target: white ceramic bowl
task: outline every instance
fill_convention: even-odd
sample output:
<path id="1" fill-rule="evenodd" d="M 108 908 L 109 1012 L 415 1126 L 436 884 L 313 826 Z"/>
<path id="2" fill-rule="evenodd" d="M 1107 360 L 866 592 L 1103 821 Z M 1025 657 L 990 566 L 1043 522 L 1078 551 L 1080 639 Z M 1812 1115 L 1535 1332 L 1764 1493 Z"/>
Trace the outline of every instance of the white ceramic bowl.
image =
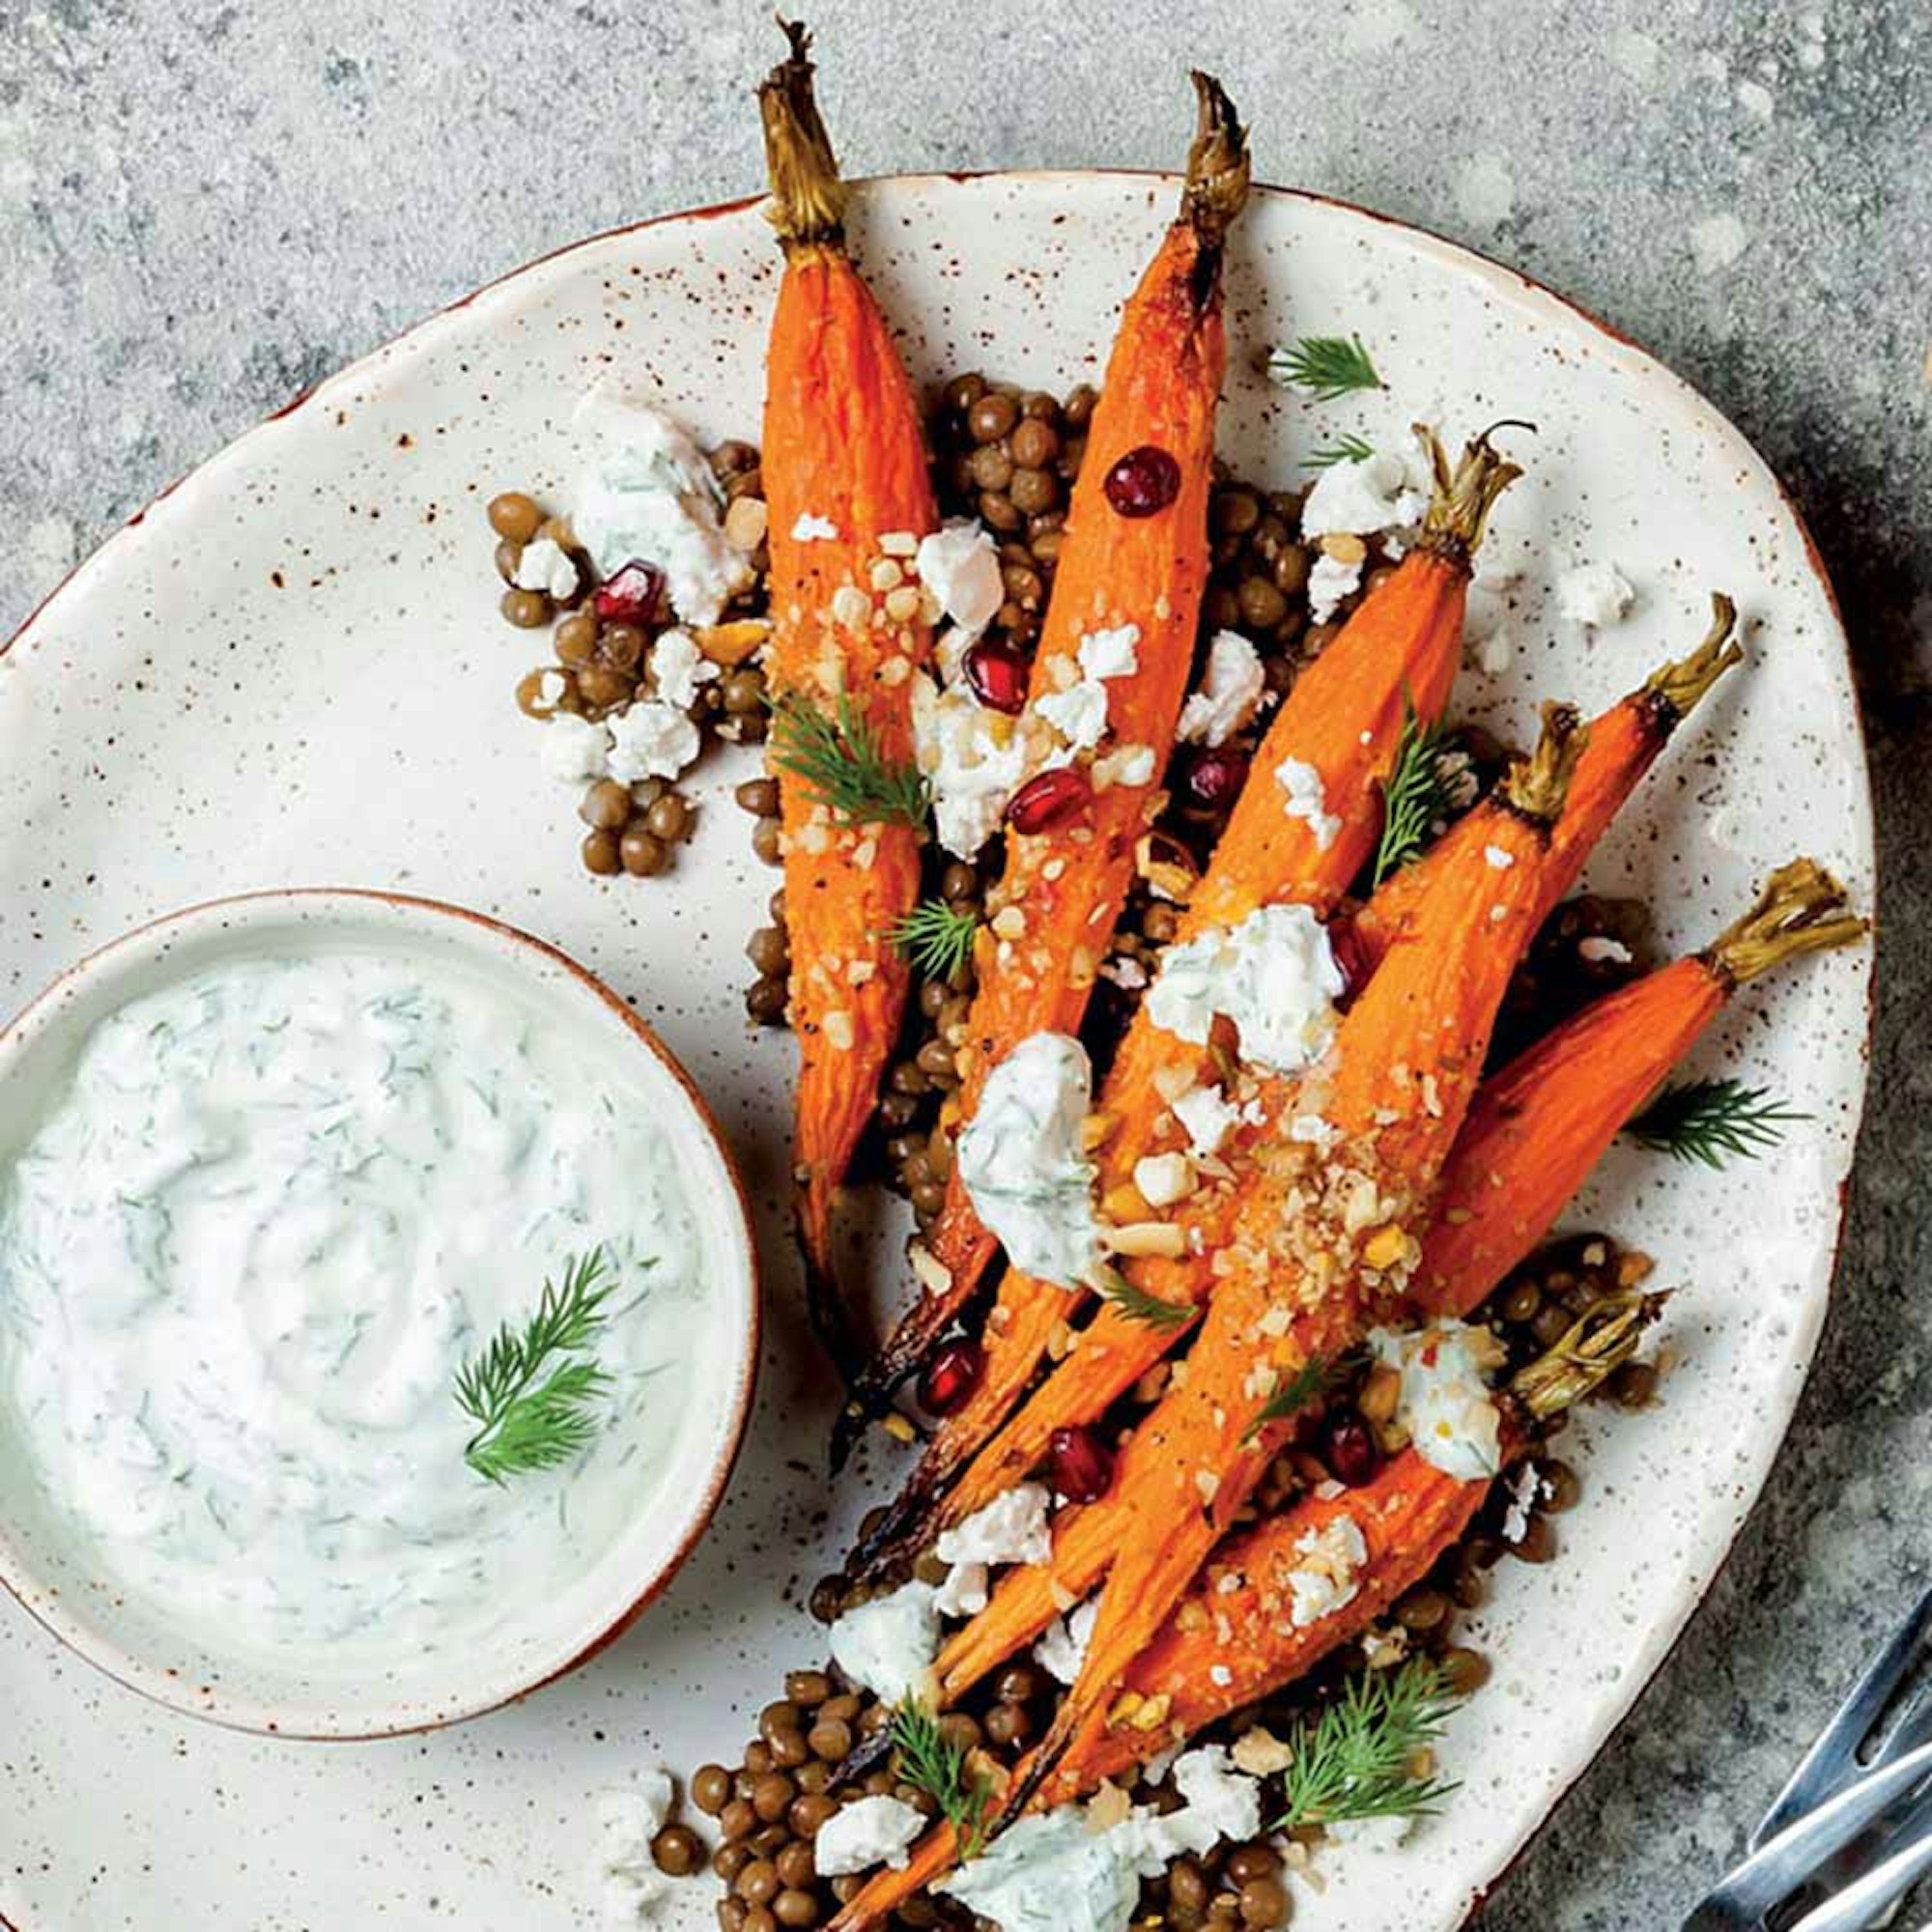
<path id="1" fill-rule="evenodd" d="M 149 923 L 93 954 L 57 980 L 0 1037 L 0 1168 L 35 1133 L 94 1027 L 121 1008 L 224 960 L 349 952 L 400 956 L 478 978 L 592 1050 L 639 1098 L 670 1150 L 695 1218 L 708 1286 L 703 1316 L 681 1340 L 681 1367 L 712 1399 L 685 1404 L 663 1475 L 603 1552 L 482 1645 L 458 1642 L 329 1673 L 306 1649 L 290 1664 L 256 1646 L 224 1655 L 106 1580 L 86 1536 L 43 1489 L 0 1402 L 0 1579 L 45 1627 L 112 1677 L 181 1711 L 236 1727 L 299 1737 L 372 1737 L 431 1727 L 492 1709 L 565 1672 L 613 1639 L 666 1585 L 710 1522 L 744 1434 L 758 1354 L 759 1300 L 754 1250 L 741 1181 L 704 1101 L 652 1030 L 599 981 L 552 947 L 483 916 L 433 901 L 359 891 L 270 893 L 216 901 Z"/>

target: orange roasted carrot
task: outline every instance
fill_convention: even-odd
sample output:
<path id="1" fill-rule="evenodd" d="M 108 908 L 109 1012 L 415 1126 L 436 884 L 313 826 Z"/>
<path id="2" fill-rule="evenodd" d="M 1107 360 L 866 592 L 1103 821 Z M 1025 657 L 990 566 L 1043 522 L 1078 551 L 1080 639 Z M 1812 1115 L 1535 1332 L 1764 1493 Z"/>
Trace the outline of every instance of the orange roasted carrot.
<path id="1" fill-rule="evenodd" d="M 1030 711 L 1078 681 L 1083 638 L 1131 629 L 1136 668 L 1107 681 L 1106 731 L 1099 745 L 1065 768 L 1039 772 L 1009 804 L 1004 875 L 987 901 L 991 920 L 977 941 L 978 981 L 956 1099 L 969 1120 L 992 1066 L 1023 1038 L 1041 1030 L 1076 1032 L 1133 876 L 1136 845 L 1155 806 L 1188 677 L 1209 559 L 1207 509 L 1212 481 L 1215 412 L 1226 366 L 1220 269 L 1224 238 L 1247 197 L 1248 160 L 1243 128 L 1218 82 L 1195 73 L 1201 110 L 1179 215 L 1125 307 L 1093 419 L 1030 681 Z M 926 1240 L 939 1274 L 972 1287 L 997 1245 L 980 1225 L 955 1171 L 947 1201 Z M 857 1393 L 859 1425 L 881 1406 L 952 1316 L 935 1321 L 924 1295 L 871 1366 Z"/>
<path id="2" fill-rule="evenodd" d="M 901 1498 L 863 1548 L 879 1566 L 913 1553 L 938 1530 L 970 1514 L 1036 1467 L 1056 1430 L 1090 1424 L 1179 1341 L 1182 1330 L 1153 1328 L 1116 1306 L 1107 1306 L 1081 1331 L 1072 1352 L 984 1448 L 942 1501 L 936 1480 L 914 1510 Z M 1662 668 L 1640 688 L 1594 721 L 1578 759 L 1569 800 L 1552 833 L 1534 923 L 1540 924 L 1574 883 L 1592 846 L 1682 720 L 1741 653 L 1728 641 L 1735 613 L 1729 600 L 1719 596 L 1712 630 L 1693 654 Z M 1405 926 L 1447 854 L 1441 849 L 1394 874 L 1351 920 L 1360 972 L 1372 971 L 1395 932 Z M 1023 1357 L 1029 1375 L 1073 1301 L 1056 1290 L 993 1318 L 987 1328 L 987 1381 L 1018 1373 L 1004 1366 Z M 1212 1294 L 1213 1275 L 1204 1261 L 1189 1257 L 1167 1267 L 1156 1292 L 1169 1300 L 1201 1302 Z M 1479 810 L 1443 842 L 1485 839 Z M 1163 1044 L 1173 1037 L 1146 1025 L 1141 1014 L 1123 1048 L 1123 1058 L 1142 1030 Z M 1157 1115 L 1162 1105 L 1156 1088 L 1136 1105 Z M 947 1424 L 936 1434 L 929 1460 L 952 1440 Z M 973 1417 L 981 1406 L 978 1396 L 957 1420 Z M 1583 1177 L 1579 1173 L 1559 1199 L 1566 1200 Z M 1605 1137 L 1620 1124 L 1627 1112 L 1611 1119 Z M 1102 1104 L 1116 1110 L 1111 1084 Z M 1674 1059 L 1660 1062 L 1659 1079 Z"/>
<path id="3" fill-rule="evenodd" d="M 1407 1285 L 1410 1298 L 1428 1316 L 1468 1317 L 1547 1234 L 1620 1127 L 1662 1081 L 1737 989 L 1786 959 L 1851 943 L 1865 931 L 1864 922 L 1846 911 L 1842 889 L 1813 861 L 1799 859 L 1776 870 L 1752 907 L 1708 948 L 1594 1003 L 1483 1083 L 1443 1176 L 1434 1221 Z M 1087 1594 L 1111 1559 L 1121 1527 L 1105 1503 L 1062 1517 L 1052 1565 L 1012 1571 L 1004 1577 L 988 1608 L 949 1641 L 938 1662 L 942 1698 L 951 1701 L 1039 1633 L 1069 1604 Z"/>
<path id="4" fill-rule="evenodd" d="M 1432 722 L 1445 705 L 1457 667 L 1471 563 L 1495 500 L 1520 472 L 1479 436 L 1452 469 L 1438 440 L 1429 436 L 1436 483 L 1421 535 L 1389 579 L 1365 599 L 1335 639 L 1295 683 L 1261 742 L 1248 782 L 1179 923 L 1177 944 L 1239 921 L 1266 903 L 1300 902 L 1325 914 L 1347 890 L 1372 853 L 1383 818 L 1378 789 L 1397 757 L 1407 707 Z M 983 1376 L 965 1407 L 937 1425 L 914 1475 L 854 1556 L 855 1575 L 876 1572 L 927 1540 L 925 1516 L 952 1477 L 1006 1419 L 1043 1359 L 1052 1334 L 1085 1296 L 1009 1269 L 1001 1281 L 996 1311 L 985 1328 Z M 1153 1026 L 1144 1009 L 1135 1013 L 1095 1106 L 1121 1125 L 1094 1154 L 1101 1198 L 1131 1182 L 1136 1161 L 1182 1136 L 1167 1112 L 1160 1089 L 1213 1078 L 1208 1050 Z M 1293 759 L 1320 774 L 1329 827 L 1288 813 L 1276 773 Z M 976 1279 L 962 1267 L 940 1293 L 923 1294 L 912 1319 L 922 1335 L 936 1336 L 970 1296 Z"/>
<path id="5" fill-rule="evenodd" d="M 834 1204 L 896 1040 L 910 971 L 889 935 L 918 899 L 923 810 L 911 762 L 910 674 L 928 657 L 931 635 L 916 591 L 878 587 L 937 523 L 918 406 L 881 313 L 842 246 L 843 186 L 814 100 L 806 29 L 787 23 L 792 54 L 758 90 L 773 194 L 769 212 L 786 259 L 769 343 L 763 439 L 773 626 L 767 668 L 777 706 L 768 757 L 781 781 L 786 917 L 791 955 L 789 1019 L 800 1044 L 795 1140 L 797 1208 L 813 1329 L 848 1381 L 864 1359 L 836 1282 L 832 1251 Z M 844 753 L 870 752 L 870 771 L 856 778 Z"/>
<path id="6" fill-rule="evenodd" d="M 1438 1175 L 1472 1101 L 1502 994 L 1534 930 L 1543 867 L 1582 735 L 1572 713 L 1551 706 L 1536 753 L 1514 768 L 1485 811 L 1483 843 L 1452 835 L 1430 859 L 1431 885 L 1337 1031 L 1331 1059 L 1293 1088 L 1293 1110 L 1322 1119 L 1329 1143 L 1320 1151 L 1282 1134 L 1258 1150 L 1227 1241 L 1212 1252 L 1217 1283 L 1186 1367 L 1130 1438 L 1109 1507 L 1122 1531 L 1084 1665 L 1036 1752 L 1032 1779 L 1049 1776 L 1066 1746 L 1095 1713 L 1110 1710 L 1133 1660 L 1157 1632 L 1278 1451 L 1292 1417 L 1273 1398 L 1306 1367 L 1352 1344 L 1374 1312 L 1399 1300 L 1416 1262 Z"/>

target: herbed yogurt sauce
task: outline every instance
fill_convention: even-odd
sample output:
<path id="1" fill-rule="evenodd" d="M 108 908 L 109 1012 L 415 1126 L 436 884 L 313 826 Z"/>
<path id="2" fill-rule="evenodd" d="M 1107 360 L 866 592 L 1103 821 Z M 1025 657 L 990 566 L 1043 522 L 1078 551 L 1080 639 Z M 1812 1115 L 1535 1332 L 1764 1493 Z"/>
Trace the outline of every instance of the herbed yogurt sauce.
<path id="1" fill-rule="evenodd" d="M 477 975 L 346 952 L 226 962 L 126 1007 L 96 1028 L 47 1119 L 0 1179 L 0 1404 L 48 1496 L 96 1542 L 103 1568 L 178 1628 L 279 1653 L 314 1647 L 422 1652 L 477 1639 L 582 1573 L 661 1481 L 690 1388 L 675 1367 L 703 1292 L 693 1218 L 671 1148 L 649 1123 L 649 1105 L 530 1006 Z M 463 1459 L 473 1425 L 452 1398 L 455 1371 L 504 1321 L 521 1324 L 568 1256 L 602 1242 L 618 1273 L 595 1353 L 614 1380 L 596 1442 L 574 1465 L 491 1487 Z"/>

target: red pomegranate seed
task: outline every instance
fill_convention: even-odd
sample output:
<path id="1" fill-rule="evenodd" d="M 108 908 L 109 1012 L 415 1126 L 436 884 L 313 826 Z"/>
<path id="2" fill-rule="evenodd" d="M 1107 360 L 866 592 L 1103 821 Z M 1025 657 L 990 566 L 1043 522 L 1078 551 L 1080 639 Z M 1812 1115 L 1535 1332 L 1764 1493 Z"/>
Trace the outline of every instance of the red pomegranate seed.
<path id="1" fill-rule="evenodd" d="M 978 1342 L 962 1338 L 940 1349 L 928 1362 L 918 1384 L 918 1398 L 922 1406 L 931 1414 L 948 1417 L 961 1408 L 979 1386 L 984 1368 L 984 1351 Z"/>
<path id="2" fill-rule="evenodd" d="M 1054 1489 L 1073 1503 L 1089 1503 L 1098 1499 L 1112 1485 L 1115 1463 L 1114 1455 L 1089 1428 L 1071 1425 L 1053 1432 L 1049 1441 L 1049 1466 Z"/>
<path id="3" fill-rule="evenodd" d="M 1344 981 L 1344 989 L 1336 1005 L 1345 1011 L 1353 1002 L 1365 978 L 1367 965 L 1361 942 L 1352 920 L 1346 916 L 1337 916 L 1327 923 L 1326 933 L 1331 952 Z"/>
<path id="4" fill-rule="evenodd" d="M 664 604 L 666 580 L 659 568 L 639 559 L 631 559 L 619 567 L 595 592 L 593 606 L 598 619 L 612 623 L 646 625 L 662 622 L 667 614 Z"/>
<path id="5" fill-rule="evenodd" d="M 1328 1419 L 1324 1435 L 1323 1458 L 1336 1479 L 1349 1488 L 1362 1487 L 1373 1479 L 1382 1465 L 1381 1452 L 1367 1422 L 1355 1411 L 1345 1411 Z"/>
<path id="6" fill-rule="evenodd" d="M 1181 477 L 1179 464 L 1168 451 L 1149 443 L 1133 449 L 1118 460 L 1103 481 L 1106 497 L 1117 513 L 1129 518 L 1151 517 L 1173 503 L 1179 492 Z"/>
<path id="7" fill-rule="evenodd" d="M 1184 780 L 1187 796 L 1192 803 L 1207 808 L 1217 808 L 1231 803 L 1238 794 L 1247 777 L 1250 761 L 1245 753 L 1236 748 L 1224 747 L 1200 751 L 1188 765 Z"/>
<path id="8" fill-rule="evenodd" d="M 963 661 L 964 674 L 978 701 L 984 707 L 1014 716 L 1025 708 L 1030 672 L 1026 660 L 1010 646 L 991 640 L 982 640 L 970 647 Z"/>
<path id="9" fill-rule="evenodd" d="M 1010 827 L 1023 834 L 1037 834 L 1062 826 L 1087 810 L 1092 801 L 1092 784 L 1086 774 L 1079 767 L 1065 766 L 1043 771 L 1021 786 L 1009 802 L 1006 815 Z"/>

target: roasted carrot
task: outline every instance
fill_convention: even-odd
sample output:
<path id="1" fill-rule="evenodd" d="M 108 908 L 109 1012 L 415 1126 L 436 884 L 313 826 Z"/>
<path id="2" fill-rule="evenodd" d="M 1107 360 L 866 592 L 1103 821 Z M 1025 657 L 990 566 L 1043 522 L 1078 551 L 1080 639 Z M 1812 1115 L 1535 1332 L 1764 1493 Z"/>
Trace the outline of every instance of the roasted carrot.
<path id="1" fill-rule="evenodd" d="M 1432 433 L 1435 487 L 1421 535 L 1389 579 L 1365 599 L 1331 644 L 1296 682 L 1261 742 L 1248 782 L 1181 917 L 1176 942 L 1186 943 L 1219 924 L 1232 924 L 1267 903 L 1300 902 L 1325 915 L 1361 871 L 1382 824 L 1378 789 L 1398 755 L 1406 708 L 1433 722 L 1446 702 L 1458 661 L 1470 568 L 1495 500 L 1520 472 L 1479 436 L 1453 468 Z M 937 1426 L 910 1481 L 852 1558 L 855 1576 L 886 1569 L 928 1540 L 928 1512 L 953 1475 L 1007 1418 L 1044 1357 L 1051 1337 L 1085 1296 L 1009 1268 L 1001 1281 L 995 1312 L 984 1329 L 984 1372 L 967 1406 Z M 1137 1160 L 1180 1138 L 1160 1090 L 1213 1078 L 1208 1051 L 1153 1026 L 1144 1009 L 1136 1012 L 1095 1104 L 1100 1117 L 1120 1123 L 1094 1155 L 1102 1199 L 1130 1184 Z M 1277 771 L 1293 760 L 1319 773 L 1330 827 L 1287 812 Z M 962 1264 L 943 1293 L 923 1297 L 918 1321 L 935 1335 L 967 1300 L 976 1283 Z"/>
<path id="2" fill-rule="evenodd" d="M 1370 1482 L 1339 1496 L 1304 1496 L 1290 1509 L 1221 1546 L 1211 1565 L 1212 1580 L 1197 1586 L 1129 1670 L 1125 1691 L 1133 1722 L 1091 1722 L 1065 1754 L 1054 1777 L 1033 1794 L 1036 1809 L 1079 1796 L 1296 1680 L 1374 1622 L 1424 1577 L 1465 1530 L 1490 1493 L 1494 1478 L 1462 1481 L 1434 1467 L 1411 1448 L 1391 1459 Z M 1506 1466 L 1525 1453 L 1533 1426 L 1579 1401 L 1632 1355 L 1662 1297 L 1627 1294 L 1608 1297 L 1587 1312 L 1549 1352 L 1520 1373 L 1503 1399 L 1502 1455 Z M 1350 1601 L 1328 1615 L 1299 1626 L 1290 1616 L 1291 1576 L 1305 1559 L 1301 1547 L 1346 1515 L 1358 1527 L 1366 1552 Z M 957 1861 L 957 1837 L 944 1826 L 921 1841 L 904 1870 L 882 1870 L 866 1884 L 832 1921 L 831 1932 L 867 1932 L 915 1891 L 931 1885 Z"/>
<path id="3" fill-rule="evenodd" d="M 1432 882 L 1337 1032 L 1331 1062 L 1294 1088 L 1293 1106 L 1319 1114 L 1330 1143 L 1319 1152 L 1283 1133 L 1259 1150 L 1237 1195 L 1231 1239 L 1212 1255 L 1219 1279 L 1180 1378 L 1138 1427 L 1123 1456 L 1112 1504 L 1122 1530 L 1085 1662 L 1036 1752 L 1032 1779 L 1049 1776 L 1067 1745 L 1094 1714 L 1110 1710 L 1134 1659 L 1160 1627 L 1279 1449 L 1292 1416 L 1273 1401 L 1284 1380 L 1353 1342 L 1374 1311 L 1397 1301 L 1417 1260 L 1435 1183 L 1472 1099 L 1503 991 L 1535 928 L 1541 875 L 1582 736 L 1573 713 L 1551 706 L 1536 753 L 1514 768 L 1482 814 L 1485 841 L 1451 836 L 1431 858 Z"/>
<path id="4" fill-rule="evenodd" d="M 1000 1394 L 979 1397 L 934 1435 L 919 1474 L 931 1463 L 937 1471 L 914 1505 L 909 1494 L 897 1500 L 862 1548 L 877 1567 L 905 1560 L 940 1529 L 975 1511 L 1036 1466 L 1056 1430 L 1089 1424 L 1179 1341 L 1183 1330 L 1155 1328 L 1112 1305 L 1100 1310 L 1077 1338 L 1072 1352 L 983 1449 L 944 1498 L 937 1493 L 957 1463 L 951 1456 L 955 1422 L 962 1430 L 1031 1376 L 1055 1329 L 1075 1303 L 1057 1290 L 1034 1296 L 1003 1284 L 1000 1309 L 988 1324 L 986 1382 L 1000 1381 Z M 1741 653 L 1729 639 L 1735 612 L 1728 599 L 1717 596 L 1713 628 L 1694 652 L 1662 668 L 1638 689 L 1592 723 L 1564 813 L 1553 829 L 1535 919 L 1539 925 L 1573 885 L 1591 847 L 1681 722 Z M 1387 879 L 1350 922 L 1361 972 L 1373 971 L 1395 932 L 1403 927 L 1446 854 L 1439 850 Z M 1156 1293 L 1169 1300 L 1202 1302 L 1213 1292 L 1214 1278 L 1204 1260 L 1189 1257 L 1163 1269 Z M 1122 1047 L 1122 1063 L 1146 1035 L 1140 1051 L 1170 1053 L 1183 1044 L 1147 1024 L 1141 1013 Z M 1111 1081 L 1101 1105 L 1125 1120 L 1159 1114 L 1163 1104 L 1151 1074 L 1147 1092 L 1129 1109 L 1116 1104 Z M 1443 841 L 1485 839 L 1480 817 Z M 1117 1185 L 1122 1172 L 1104 1166 L 1106 1149 L 1095 1164 Z"/>
<path id="5" fill-rule="evenodd" d="M 767 664 L 777 705 L 769 757 L 781 784 L 787 926 L 792 959 L 788 1016 L 800 1044 L 795 1140 L 797 1211 L 813 1329 L 848 1382 L 864 1360 L 833 1267 L 833 1217 L 837 1192 L 874 1106 L 879 1080 L 896 1040 L 910 972 L 889 935 L 919 896 L 921 831 L 915 786 L 877 781 L 911 770 L 910 673 L 928 657 L 931 634 L 915 590 L 900 598 L 874 586 L 937 522 L 918 406 L 881 313 L 842 245 L 843 185 L 814 100 L 807 31 L 786 23 L 792 52 L 758 91 L 773 194 L 769 211 L 785 257 L 769 346 L 763 439 L 774 630 Z M 856 786 L 829 782 L 812 748 L 871 753 Z"/>
<path id="6" fill-rule="evenodd" d="M 1483 1083 L 1443 1176 L 1435 1215 L 1407 1286 L 1409 1294 L 1424 1315 L 1467 1317 L 1545 1236 L 1620 1127 L 1673 1068 L 1736 989 L 1787 959 L 1856 941 L 1865 923 L 1845 910 L 1843 891 L 1815 862 L 1800 859 L 1776 871 L 1753 906 L 1709 947 L 1595 1003 Z M 1060 1520 L 1052 1565 L 1009 1572 L 986 1611 L 951 1638 L 938 1660 L 942 1698 L 953 1700 L 1090 1590 L 1110 1561 L 1122 1528 L 1104 1502 Z"/>
<path id="7" fill-rule="evenodd" d="M 1170 755 L 1189 669 L 1208 564 L 1207 511 L 1212 477 L 1216 404 L 1226 366 L 1220 268 L 1224 238 L 1246 199 L 1249 167 L 1243 128 L 1219 83 L 1195 73 L 1200 112 L 1179 215 L 1125 308 L 1093 418 L 1030 682 L 1033 710 L 1078 680 L 1083 638 L 1132 627 L 1136 668 L 1107 681 L 1106 734 L 1096 755 L 1035 780 L 1063 793 L 1031 811 L 1025 787 L 1009 809 L 1004 875 L 987 902 L 991 920 L 977 941 L 978 979 L 957 1095 L 960 1121 L 969 1120 L 992 1066 L 1025 1037 L 1043 1030 L 1076 1031 L 1134 874 L 1135 851 Z M 866 1373 L 840 1441 L 880 1408 L 952 1318 L 952 1288 L 920 1299 Z M 970 1290 L 995 1250 L 954 1172 L 946 1203 L 926 1240 L 934 1274 Z"/>

